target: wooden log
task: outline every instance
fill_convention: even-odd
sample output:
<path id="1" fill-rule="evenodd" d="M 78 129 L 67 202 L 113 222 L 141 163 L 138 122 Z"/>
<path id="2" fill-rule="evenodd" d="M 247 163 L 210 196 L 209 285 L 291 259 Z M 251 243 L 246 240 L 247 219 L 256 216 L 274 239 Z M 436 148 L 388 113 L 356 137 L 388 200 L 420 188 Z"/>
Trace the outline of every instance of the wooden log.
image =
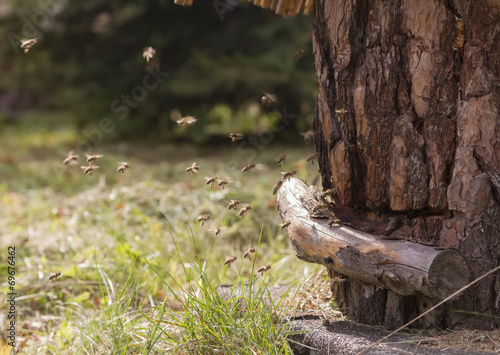
<path id="1" fill-rule="evenodd" d="M 323 202 L 302 180 L 291 178 L 284 182 L 278 193 L 278 209 L 283 220 L 291 222 L 287 229 L 290 240 L 297 253 L 298 258 L 305 261 L 321 264 L 334 271 L 373 285 L 383 286 L 401 295 L 410 295 L 419 292 L 430 297 L 442 299 L 466 285 L 471 279 L 471 271 L 467 260 L 459 251 L 452 249 L 439 250 L 431 246 L 400 240 L 391 240 L 346 226 L 341 223 L 330 226 L 328 218 L 316 218 L 311 216 L 313 209 Z M 323 215 L 327 216 L 329 211 L 320 211 Z"/>

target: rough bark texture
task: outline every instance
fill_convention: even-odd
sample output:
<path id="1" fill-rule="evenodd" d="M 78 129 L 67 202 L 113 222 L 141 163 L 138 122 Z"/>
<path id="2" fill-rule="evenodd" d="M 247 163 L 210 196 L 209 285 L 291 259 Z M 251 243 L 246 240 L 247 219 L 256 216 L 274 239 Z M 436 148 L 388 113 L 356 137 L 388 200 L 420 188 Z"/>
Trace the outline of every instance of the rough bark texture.
<path id="1" fill-rule="evenodd" d="M 319 85 L 316 115 L 314 123 L 316 150 L 324 189 L 335 187 L 337 203 L 364 210 L 366 218 L 379 219 L 381 214 L 398 212 L 409 215 L 412 223 L 397 232 L 420 241 L 456 248 L 469 259 L 475 278 L 500 263 L 500 0 L 316 0 L 314 11 L 313 44 Z M 430 307 L 433 301 L 422 295 L 404 296 L 347 278 L 347 282 L 333 285 L 336 301 L 355 320 L 366 323 L 398 326 Z M 451 311 L 457 309 L 473 312 L 500 315 L 500 274 L 486 279 L 451 303 L 430 320 L 421 322 L 421 326 L 490 328 L 500 324 L 492 317 L 474 317 Z M 344 108 L 347 112 L 335 113 Z"/>

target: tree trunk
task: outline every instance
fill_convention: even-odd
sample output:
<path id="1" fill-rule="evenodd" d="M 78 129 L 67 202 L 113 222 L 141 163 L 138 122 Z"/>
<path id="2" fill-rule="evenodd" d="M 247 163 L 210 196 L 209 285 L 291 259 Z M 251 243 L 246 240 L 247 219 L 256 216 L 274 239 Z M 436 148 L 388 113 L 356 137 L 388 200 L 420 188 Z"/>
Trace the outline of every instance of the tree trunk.
<path id="1" fill-rule="evenodd" d="M 454 247 L 468 259 L 474 278 L 499 265 L 500 255 L 500 5 L 498 0 L 316 0 L 314 6 L 313 44 L 319 88 L 314 126 L 316 147 L 323 188 L 335 188 L 334 198 L 338 204 L 352 207 L 363 220 L 383 220 L 385 214 L 403 214 L 410 222 L 403 227 L 412 239 L 442 247 Z M 332 283 L 335 300 L 351 319 L 364 323 L 399 326 L 432 306 L 435 300 L 422 293 L 404 296 L 393 291 L 348 277 L 346 282 Z M 500 315 L 500 274 L 484 280 L 438 311 L 429 323 L 423 319 L 418 326 L 491 328 L 499 325 L 498 319 L 471 313 Z M 338 276 L 332 271 L 332 279 Z"/>

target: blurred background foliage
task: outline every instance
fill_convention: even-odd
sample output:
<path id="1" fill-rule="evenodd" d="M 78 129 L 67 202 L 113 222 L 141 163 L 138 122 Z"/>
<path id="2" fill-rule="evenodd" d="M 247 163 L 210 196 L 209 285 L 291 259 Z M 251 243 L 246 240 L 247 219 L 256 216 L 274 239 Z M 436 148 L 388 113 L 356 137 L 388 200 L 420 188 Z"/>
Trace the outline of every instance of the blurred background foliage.
<path id="1" fill-rule="evenodd" d="M 181 139 L 198 144 L 217 141 L 232 131 L 253 135 L 272 130 L 280 124 L 280 113 L 286 106 L 286 113 L 296 115 L 292 124 L 288 124 L 278 139 L 291 141 L 301 138 L 299 132 L 311 129 L 316 89 L 310 30 L 312 16 L 281 17 L 243 1 L 195 1 L 193 8 L 178 6 L 171 0 L 87 0 L 24 0 L 15 2 L 0 0 L 0 31 L 5 44 L 0 49 L 0 62 L 2 74 L 0 81 L 0 125 L 18 125 L 34 111 L 54 114 L 54 122 L 74 124 L 79 131 L 95 129 L 105 117 L 113 121 L 113 130 L 105 136 L 107 141 L 127 139 L 173 141 Z M 274 108 L 261 106 L 260 99 L 264 91 L 276 94 L 279 100 Z M 184 130 L 177 126 L 175 120 L 188 114 L 199 119 L 194 126 Z M 21 38 L 38 37 L 38 42 L 26 55 L 19 47 Z M 155 47 L 156 55 L 147 65 L 141 51 L 147 46 Z M 293 58 L 299 49 L 305 51 L 300 61 Z M 155 89 L 144 90 L 144 80 Z M 153 76 L 160 77 L 158 85 L 154 85 Z"/>

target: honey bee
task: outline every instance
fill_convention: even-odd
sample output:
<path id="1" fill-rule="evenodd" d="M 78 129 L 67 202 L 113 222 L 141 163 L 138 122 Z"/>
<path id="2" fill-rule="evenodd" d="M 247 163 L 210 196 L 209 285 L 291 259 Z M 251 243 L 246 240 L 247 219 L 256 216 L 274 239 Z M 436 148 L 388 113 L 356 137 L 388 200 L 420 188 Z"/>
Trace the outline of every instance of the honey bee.
<path id="1" fill-rule="evenodd" d="M 244 258 L 248 258 L 251 261 L 252 260 L 251 255 L 255 253 L 256 249 L 255 248 L 251 248 L 247 250 L 243 255 Z"/>
<path id="2" fill-rule="evenodd" d="M 199 168 L 200 168 L 196 163 L 195 161 L 191 166 L 185 169 L 186 172 L 190 172 L 191 174 L 192 176 L 193 174 L 194 173 L 198 173 Z"/>
<path id="3" fill-rule="evenodd" d="M 84 171 L 84 173 L 89 175 L 91 176 L 93 175 L 93 171 L 99 168 L 99 166 L 93 165 L 91 164 L 87 166 L 81 166 L 81 167 Z"/>
<path id="4" fill-rule="evenodd" d="M 277 182 L 276 183 L 273 188 L 272 193 L 273 191 L 273 195 L 275 195 L 279 189 L 280 189 L 282 185 L 282 181 L 281 180 Z"/>
<path id="5" fill-rule="evenodd" d="M 222 179 L 218 180 L 217 186 L 222 187 L 222 189 L 225 189 L 225 185 L 227 185 L 227 184 L 232 181 L 230 181 L 227 179 Z"/>
<path id="6" fill-rule="evenodd" d="M 93 161 L 94 162 L 103 157 L 103 155 L 99 154 L 95 154 L 91 155 L 87 154 L 86 153 L 87 161 L 90 165 Z"/>
<path id="7" fill-rule="evenodd" d="M 215 175 L 211 177 L 205 177 L 206 181 L 206 185 L 210 185 L 211 188 L 213 188 L 215 184 L 215 180 L 217 180 L 217 175 Z"/>
<path id="8" fill-rule="evenodd" d="M 55 272 L 57 273 L 52 273 L 49 277 L 49 281 L 50 279 L 51 283 L 55 283 L 56 279 L 62 276 L 62 273 L 60 272 Z"/>
<path id="9" fill-rule="evenodd" d="M 74 152 L 69 152 L 65 160 L 64 158 L 63 164 L 66 165 L 71 165 L 69 166 L 75 165 L 78 163 L 76 162 L 79 156 L 79 155 L 72 153 Z"/>
<path id="10" fill-rule="evenodd" d="M 303 56 L 304 52 L 304 50 L 301 50 L 297 51 L 294 55 L 294 59 L 297 61 Z"/>
<path id="11" fill-rule="evenodd" d="M 336 226 L 340 226 L 341 222 L 340 219 L 336 218 L 332 218 L 334 219 L 329 220 L 328 225 L 330 227 Z"/>
<path id="12" fill-rule="evenodd" d="M 209 219 L 210 219 L 210 215 L 208 214 L 204 214 L 206 215 L 201 215 L 197 217 L 197 221 L 200 222 L 200 225 L 203 226 L 205 222 Z"/>
<path id="13" fill-rule="evenodd" d="M 149 46 L 150 47 L 145 47 L 143 50 L 143 58 L 145 58 L 147 62 L 148 64 L 149 62 L 149 60 L 154 56 L 156 51 L 155 50 L 153 47 Z"/>
<path id="14" fill-rule="evenodd" d="M 258 269 L 257 272 L 260 272 L 262 277 L 263 275 L 263 273 L 269 270 L 272 267 L 269 265 L 265 265 L 267 266 L 263 266 Z"/>
<path id="15" fill-rule="evenodd" d="M 284 162 L 286 158 L 286 155 L 282 155 L 277 159 L 278 167 L 281 167 L 282 162 L 284 166 Z"/>
<path id="16" fill-rule="evenodd" d="M 283 177 L 282 175 L 283 180 L 286 180 L 291 177 L 297 174 L 298 173 L 294 170 L 289 170 L 291 171 L 283 172 L 282 173 Z"/>
<path id="17" fill-rule="evenodd" d="M 126 169 L 130 168 L 130 164 L 127 162 L 121 162 L 118 167 L 116 171 L 119 172 L 124 173 Z"/>
<path id="18" fill-rule="evenodd" d="M 312 130 L 308 130 L 308 131 L 299 133 L 304 137 L 304 140 L 306 143 L 307 144 L 311 142 L 312 139 L 313 141 L 314 135 L 314 131 Z"/>
<path id="19" fill-rule="evenodd" d="M 314 206 L 312 210 L 312 212 L 319 212 L 319 211 L 324 209 L 328 209 L 329 205 L 327 204 L 319 204 L 315 206 Z"/>
<path id="20" fill-rule="evenodd" d="M 245 205 L 247 206 L 242 207 L 238 213 L 239 216 L 242 217 L 243 217 L 245 213 L 249 211 L 251 208 L 251 206 L 249 205 Z"/>
<path id="21" fill-rule="evenodd" d="M 343 109 L 335 110 L 335 112 L 343 115 L 344 114 L 348 112 L 347 110 L 342 108 Z"/>
<path id="22" fill-rule="evenodd" d="M 220 227 L 216 227 L 218 228 L 215 228 L 214 233 L 215 236 L 219 236 L 221 232 L 221 228 Z"/>
<path id="23" fill-rule="evenodd" d="M 20 48 L 24 49 L 24 53 L 28 53 L 29 49 L 34 46 L 37 42 L 37 38 L 34 38 L 30 39 L 22 39 L 20 40 L 21 42 Z"/>
<path id="24" fill-rule="evenodd" d="M 186 116 L 176 121 L 178 125 L 182 127 L 183 129 L 187 127 L 187 126 L 194 125 L 192 124 L 196 123 L 197 119 L 192 116 Z"/>
<path id="25" fill-rule="evenodd" d="M 232 209 L 236 210 L 237 208 L 237 206 L 240 202 L 240 200 L 231 200 L 228 206 L 227 205 L 227 209 Z"/>
<path id="26" fill-rule="evenodd" d="M 233 257 L 229 257 L 225 260 L 224 265 L 226 265 L 228 268 L 231 264 L 232 263 L 238 258 L 235 256 L 231 256 Z"/>
<path id="27" fill-rule="evenodd" d="M 228 136 L 231 138 L 231 142 L 235 142 L 239 140 L 242 140 L 244 137 L 244 135 L 239 133 L 232 133 Z"/>
<path id="28" fill-rule="evenodd" d="M 331 189 L 328 189 L 321 193 L 321 197 L 324 198 L 327 196 L 332 196 L 335 190 L 334 188 L 329 188 Z"/>
<path id="29" fill-rule="evenodd" d="M 310 163 L 314 164 L 314 162 L 317 158 L 317 153 L 311 155 L 307 158 L 307 162 L 312 162 Z"/>
<path id="30" fill-rule="evenodd" d="M 269 107 L 270 105 L 278 102 L 277 96 L 276 95 L 264 92 L 262 93 L 264 94 L 261 98 L 261 102 L 264 106 Z"/>
<path id="31" fill-rule="evenodd" d="M 243 166 L 242 172 L 244 173 L 249 171 L 255 167 L 255 164 L 250 164 L 246 165 L 244 168 Z"/>
<path id="32" fill-rule="evenodd" d="M 280 226 L 282 230 L 288 227 L 291 223 L 291 221 L 286 221 L 282 224 L 280 224 Z"/>

